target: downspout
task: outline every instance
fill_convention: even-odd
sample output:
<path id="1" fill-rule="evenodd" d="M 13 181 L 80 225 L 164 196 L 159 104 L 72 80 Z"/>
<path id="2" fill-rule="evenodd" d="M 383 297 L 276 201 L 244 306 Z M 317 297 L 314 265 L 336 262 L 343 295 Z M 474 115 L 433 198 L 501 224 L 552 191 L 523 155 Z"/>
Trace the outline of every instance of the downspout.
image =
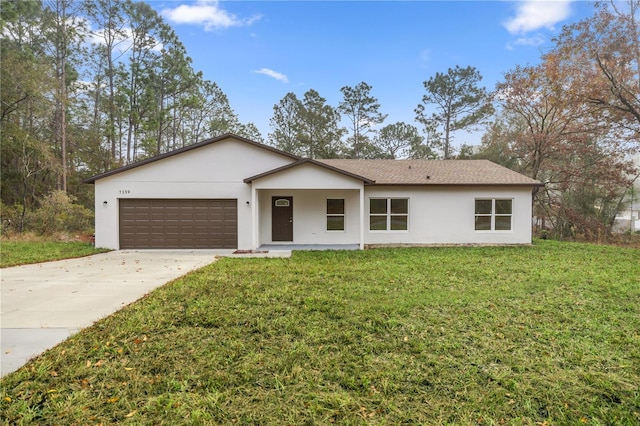
<path id="1" fill-rule="evenodd" d="M 364 242 L 365 222 L 365 213 L 364 204 L 365 200 L 364 195 L 364 184 L 363 182 L 359 190 L 360 198 L 360 250 L 364 250 Z"/>

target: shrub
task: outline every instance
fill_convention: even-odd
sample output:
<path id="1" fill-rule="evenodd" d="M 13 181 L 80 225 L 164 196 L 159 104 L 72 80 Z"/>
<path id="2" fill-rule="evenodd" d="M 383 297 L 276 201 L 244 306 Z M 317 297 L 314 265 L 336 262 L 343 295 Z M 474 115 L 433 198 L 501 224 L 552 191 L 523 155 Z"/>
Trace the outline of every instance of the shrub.
<path id="1" fill-rule="evenodd" d="M 15 204 L 10 206 L 0 202 L 0 234 L 5 235 L 21 231 L 23 227 L 23 206 L 19 204 Z"/>
<path id="2" fill-rule="evenodd" d="M 41 234 L 49 235 L 49 234 L 69 232 L 85 232 L 93 229 L 93 215 L 90 210 L 80 205 L 75 204 L 76 198 L 60 190 L 55 190 L 50 193 L 44 198 L 40 207 L 29 215 L 28 228 Z"/>

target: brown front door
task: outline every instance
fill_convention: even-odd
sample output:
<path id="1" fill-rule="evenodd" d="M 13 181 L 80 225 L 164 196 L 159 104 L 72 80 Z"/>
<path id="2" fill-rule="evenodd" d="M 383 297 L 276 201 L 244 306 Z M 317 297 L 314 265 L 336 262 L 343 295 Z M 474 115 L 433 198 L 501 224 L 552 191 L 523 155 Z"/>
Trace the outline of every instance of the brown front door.
<path id="1" fill-rule="evenodd" d="M 272 241 L 293 241 L 293 197 L 272 197 Z"/>

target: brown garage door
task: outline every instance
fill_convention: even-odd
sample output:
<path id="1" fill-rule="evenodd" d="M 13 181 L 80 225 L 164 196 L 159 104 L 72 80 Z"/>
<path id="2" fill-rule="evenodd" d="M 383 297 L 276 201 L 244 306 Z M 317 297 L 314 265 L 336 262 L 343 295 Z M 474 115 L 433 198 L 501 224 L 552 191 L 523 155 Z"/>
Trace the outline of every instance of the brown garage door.
<path id="1" fill-rule="evenodd" d="M 190 248 L 237 248 L 237 199 L 213 200 L 167 199 L 120 199 L 119 207 L 120 215 L 120 222 L 119 233 L 121 249 Z"/>

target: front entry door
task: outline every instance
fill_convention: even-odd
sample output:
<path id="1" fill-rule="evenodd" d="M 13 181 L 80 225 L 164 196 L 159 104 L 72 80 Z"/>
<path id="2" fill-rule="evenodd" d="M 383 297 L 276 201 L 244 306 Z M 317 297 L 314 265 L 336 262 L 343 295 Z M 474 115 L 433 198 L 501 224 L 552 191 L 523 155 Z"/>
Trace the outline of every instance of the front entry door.
<path id="1" fill-rule="evenodd" d="M 284 241 L 293 242 L 293 197 L 272 197 L 272 241 Z"/>

